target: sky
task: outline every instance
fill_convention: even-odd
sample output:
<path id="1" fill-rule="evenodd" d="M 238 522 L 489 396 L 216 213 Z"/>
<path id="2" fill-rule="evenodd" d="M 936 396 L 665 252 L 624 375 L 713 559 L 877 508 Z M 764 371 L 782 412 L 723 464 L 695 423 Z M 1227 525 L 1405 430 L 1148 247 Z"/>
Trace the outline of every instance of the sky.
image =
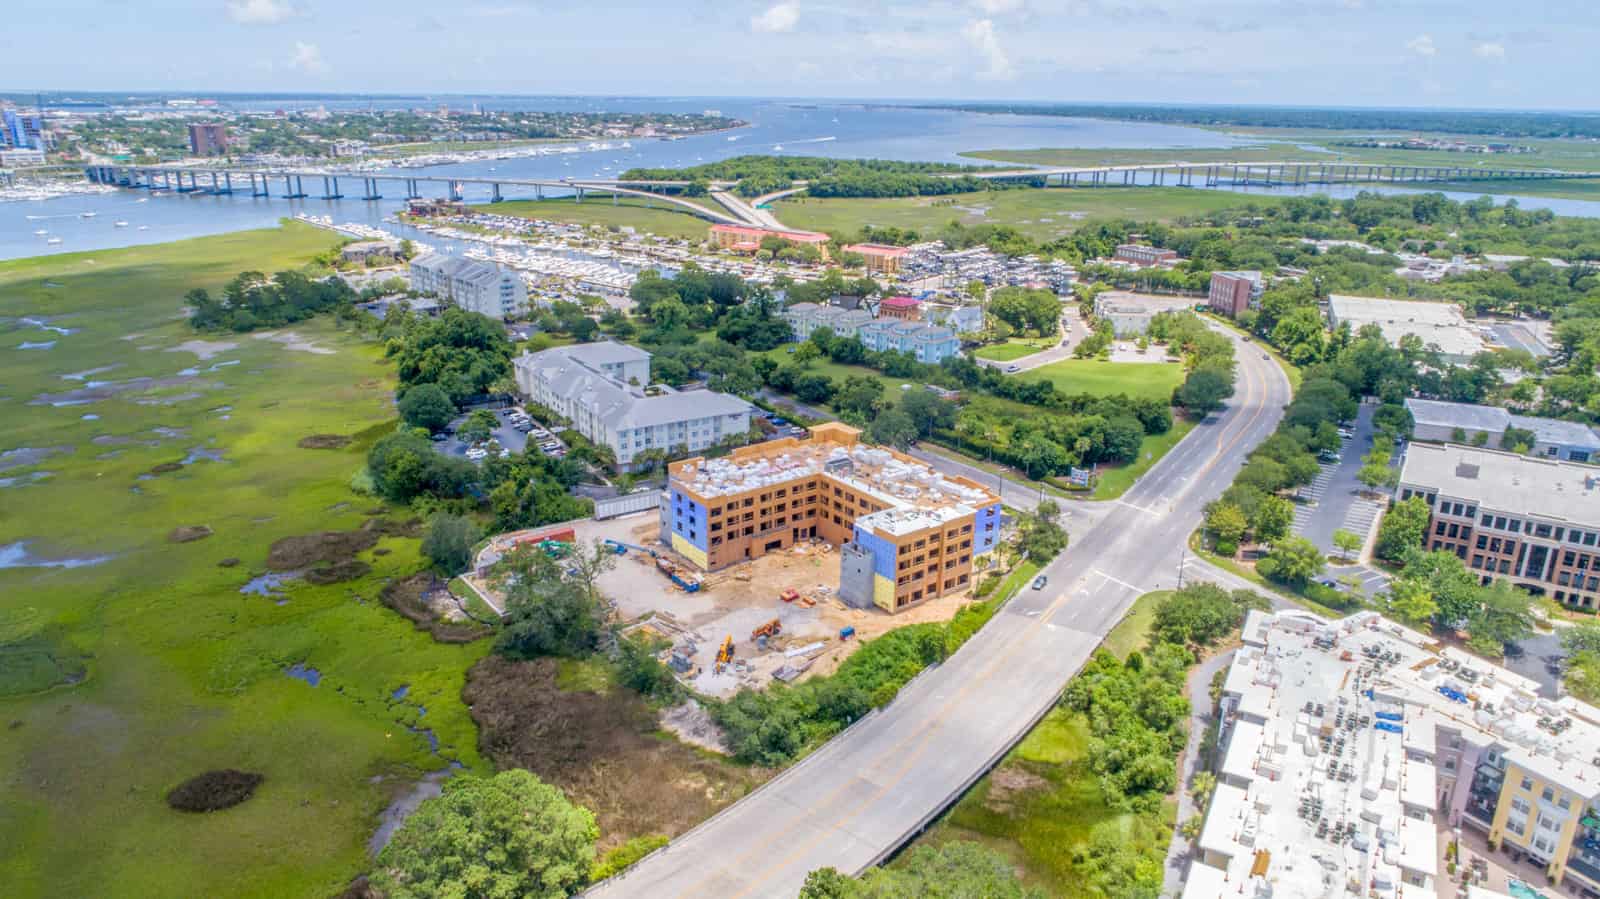
<path id="1" fill-rule="evenodd" d="M 346 92 L 748 96 L 1581 109 L 1600 109 L 1600 18 L 1589 0 L 931 0 L 679 0 L 675 2 L 536 0 L 113 0 L 12 3 L 5 14 L 8 50 L 0 57 L 0 89 Z"/>

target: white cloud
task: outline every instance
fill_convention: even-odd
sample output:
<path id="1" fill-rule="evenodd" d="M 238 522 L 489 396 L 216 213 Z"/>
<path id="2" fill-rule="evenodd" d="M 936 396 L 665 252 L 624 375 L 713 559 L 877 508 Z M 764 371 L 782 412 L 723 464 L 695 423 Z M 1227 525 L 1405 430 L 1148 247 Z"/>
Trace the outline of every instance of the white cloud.
<path id="1" fill-rule="evenodd" d="M 798 3 L 792 2 L 781 2 L 771 7 L 761 14 L 750 19 L 750 27 L 752 31 L 764 33 L 781 33 L 793 31 L 799 21 L 800 11 Z"/>
<path id="2" fill-rule="evenodd" d="M 990 16 L 1001 15 L 1020 10 L 1025 6 L 1025 0 L 972 0 L 972 5 L 985 14 Z"/>
<path id="3" fill-rule="evenodd" d="M 227 5 L 228 15 L 234 22 L 245 25 L 272 25 L 284 22 L 296 15 L 296 10 L 287 3 L 276 0 L 231 0 Z"/>
<path id="4" fill-rule="evenodd" d="M 328 66 L 323 58 L 319 47 L 313 44 L 295 41 L 295 52 L 289 63 L 292 69 L 312 74 L 320 74 L 328 71 Z"/>
<path id="5" fill-rule="evenodd" d="M 1430 35 L 1422 34 L 1405 43 L 1406 48 L 1419 56 L 1430 57 L 1437 55 L 1437 49 Z"/>
<path id="6" fill-rule="evenodd" d="M 1010 80 L 1016 76 L 1015 70 L 1006 52 L 1000 44 L 993 22 L 989 19 L 971 21 L 963 30 L 963 36 L 984 59 L 987 67 L 978 74 L 978 78 L 986 80 Z"/>
<path id="7" fill-rule="evenodd" d="M 1483 59 L 1502 60 L 1506 58 L 1506 51 L 1503 44 L 1496 42 L 1485 41 L 1476 45 L 1473 51 L 1475 55 Z"/>

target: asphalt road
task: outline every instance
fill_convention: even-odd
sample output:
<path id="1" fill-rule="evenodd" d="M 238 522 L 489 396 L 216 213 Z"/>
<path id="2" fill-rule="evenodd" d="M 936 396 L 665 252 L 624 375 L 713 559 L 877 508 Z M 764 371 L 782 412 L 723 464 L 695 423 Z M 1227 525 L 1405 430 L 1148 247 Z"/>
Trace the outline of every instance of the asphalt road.
<path id="1" fill-rule="evenodd" d="M 973 360 L 979 364 L 1000 369 L 1004 372 L 1014 365 L 1019 371 L 1010 374 L 1020 374 L 1056 362 L 1073 358 L 1071 350 L 1089 334 L 1081 316 L 1075 307 L 1064 311 L 1061 321 L 1062 337 L 1056 345 L 1033 354 L 1008 361 L 986 360 L 975 356 Z"/>
<path id="2" fill-rule="evenodd" d="M 1071 548 L 1045 568 L 1051 586 L 1042 592 L 1025 589 L 951 658 L 908 685 L 894 702 L 862 721 L 760 789 L 616 877 L 593 887 L 586 896 L 610 897 L 784 897 L 796 895 L 808 872 L 828 865 L 853 874 L 885 859 L 979 778 L 1050 708 L 1061 690 L 1138 595 L 1175 581 L 1189 533 L 1200 523 L 1203 505 L 1228 486 L 1246 452 L 1271 433 L 1291 392 L 1283 371 L 1248 344 L 1239 344 L 1239 386 L 1229 408 L 1195 430 L 1142 478 L 1097 525 L 1074 537 Z"/>

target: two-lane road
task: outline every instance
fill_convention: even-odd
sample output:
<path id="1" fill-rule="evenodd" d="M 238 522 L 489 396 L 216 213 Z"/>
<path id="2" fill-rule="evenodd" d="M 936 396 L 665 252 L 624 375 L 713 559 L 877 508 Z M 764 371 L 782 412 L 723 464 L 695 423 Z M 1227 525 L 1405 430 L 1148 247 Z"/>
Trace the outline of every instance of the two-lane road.
<path id="1" fill-rule="evenodd" d="M 1203 505 L 1226 489 L 1244 455 L 1272 431 L 1291 392 L 1282 371 L 1251 345 L 1240 342 L 1238 391 L 1227 410 L 1193 431 L 1085 533 L 1075 534 L 1071 548 L 1045 568 L 1050 587 L 1040 592 L 1026 589 L 946 662 L 914 681 L 892 702 L 752 794 L 650 856 L 623 875 L 594 886 L 588 896 L 611 897 L 790 897 L 796 895 L 808 872 L 828 865 L 853 874 L 881 861 L 921 829 L 991 767 L 1050 708 L 1063 687 L 1140 594 L 1175 582 L 1186 538 L 1200 521 Z"/>

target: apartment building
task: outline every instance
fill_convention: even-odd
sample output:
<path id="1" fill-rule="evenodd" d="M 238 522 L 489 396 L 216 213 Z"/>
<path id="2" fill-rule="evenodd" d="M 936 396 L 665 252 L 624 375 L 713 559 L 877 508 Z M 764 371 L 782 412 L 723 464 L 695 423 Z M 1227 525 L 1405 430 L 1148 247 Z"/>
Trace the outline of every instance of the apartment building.
<path id="1" fill-rule="evenodd" d="M 842 252 L 859 254 L 863 257 L 865 270 L 870 274 L 883 275 L 895 275 L 900 271 L 902 262 L 909 252 L 907 247 L 868 243 L 845 245 Z"/>
<path id="2" fill-rule="evenodd" d="M 1451 829 L 1476 829 L 1493 849 L 1515 850 L 1543 865 L 1551 881 L 1576 892 L 1600 891 L 1600 709 L 1542 694 L 1538 683 L 1365 611 L 1334 622 L 1298 610 L 1271 614 L 1252 610 L 1222 687 L 1218 783 L 1198 841 L 1200 852 L 1188 871 L 1182 899 L 1234 894 L 1309 899 L 1353 883 L 1378 896 L 1434 896 L 1440 843 Z"/>
<path id="3" fill-rule="evenodd" d="M 893 319 L 906 322 L 921 321 L 921 302 L 913 297 L 905 296 L 894 296 L 882 299 L 878 305 L 878 318 L 883 319 Z"/>
<path id="4" fill-rule="evenodd" d="M 825 261 L 828 257 L 827 245 L 831 238 L 820 232 L 777 230 L 730 224 L 716 224 L 709 227 L 709 239 L 721 249 L 752 253 L 760 251 L 762 241 L 768 238 L 776 238 L 788 243 L 815 247 Z"/>
<path id="5" fill-rule="evenodd" d="M 1213 273 L 1209 284 L 1208 305 L 1213 311 L 1236 318 L 1242 313 L 1256 305 L 1264 289 L 1261 271 L 1227 271 Z"/>
<path id="6" fill-rule="evenodd" d="M 784 308 L 782 316 L 790 325 L 796 339 L 805 340 L 819 328 L 829 328 L 838 337 L 857 337 L 868 350 L 905 352 L 911 354 L 920 362 L 935 364 L 960 352 L 960 340 L 949 327 L 893 318 L 874 318 L 863 309 L 851 310 L 811 303 L 797 303 Z"/>
<path id="7" fill-rule="evenodd" d="M 227 127 L 220 123 L 190 123 L 188 127 L 188 136 L 191 152 L 194 156 L 206 156 L 226 153 L 230 143 Z"/>
<path id="8" fill-rule="evenodd" d="M 526 353 L 513 360 L 514 375 L 520 391 L 532 401 L 568 419 L 575 430 L 596 444 L 610 447 L 619 467 L 632 468 L 640 455 L 655 450 L 697 452 L 729 439 L 749 434 L 753 406 L 737 397 L 708 390 L 677 391 L 665 385 L 650 385 L 649 353 L 630 346 L 605 341 L 554 348 L 537 353 Z"/>
<path id="9" fill-rule="evenodd" d="M 528 307 L 527 287 L 521 276 L 514 271 L 500 268 L 495 263 L 430 253 L 411 260 L 409 271 L 413 289 L 449 300 L 464 309 L 499 319 L 512 319 L 526 314 Z"/>
<path id="10" fill-rule="evenodd" d="M 970 589 L 975 565 L 998 544 L 1001 522 L 1000 499 L 975 481 L 941 474 L 918 460 L 889 449 L 861 444 L 859 430 L 837 422 L 811 427 L 808 439 L 787 438 L 738 449 L 724 459 L 691 459 L 669 465 L 668 503 L 669 541 L 674 550 L 705 570 L 716 570 L 815 538 L 840 546 L 840 598 L 853 606 L 899 612 L 937 597 Z"/>
<path id="11" fill-rule="evenodd" d="M 1596 611 L 1600 588 L 1600 467 L 1466 446 L 1413 443 L 1407 447 L 1395 495 L 1400 500 L 1420 496 L 1432 510 L 1423 547 L 1456 553 L 1485 584 L 1499 577 L 1532 592 L 1578 608 Z"/>
<path id="12" fill-rule="evenodd" d="M 860 327 L 875 320 L 870 312 L 859 308 L 850 309 L 834 305 L 822 305 L 815 303 L 795 303 L 785 307 L 780 316 L 791 325 L 795 340 L 806 340 L 818 328 L 829 328 L 836 336 L 854 336 Z"/>
<path id="13" fill-rule="evenodd" d="M 1514 414 L 1498 407 L 1407 398 L 1405 404 L 1414 421 L 1413 440 L 1441 443 L 1447 442 L 1502 447 L 1506 430 L 1514 428 L 1532 433 L 1533 439 L 1529 454 L 1540 457 L 1580 462 L 1587 462 L 1600 456 L 1600 434 L 1584 423 Z"/>
<path id="14" fill-rule="evenodd" d="M 1177 251 L 1136 244 L 1123 244 L 1116 247 L 1114 257 L 1116 261 L 1142 266 L 1152 266 L 1172 263 L 1177 261 L 1179 257 Z"/>

